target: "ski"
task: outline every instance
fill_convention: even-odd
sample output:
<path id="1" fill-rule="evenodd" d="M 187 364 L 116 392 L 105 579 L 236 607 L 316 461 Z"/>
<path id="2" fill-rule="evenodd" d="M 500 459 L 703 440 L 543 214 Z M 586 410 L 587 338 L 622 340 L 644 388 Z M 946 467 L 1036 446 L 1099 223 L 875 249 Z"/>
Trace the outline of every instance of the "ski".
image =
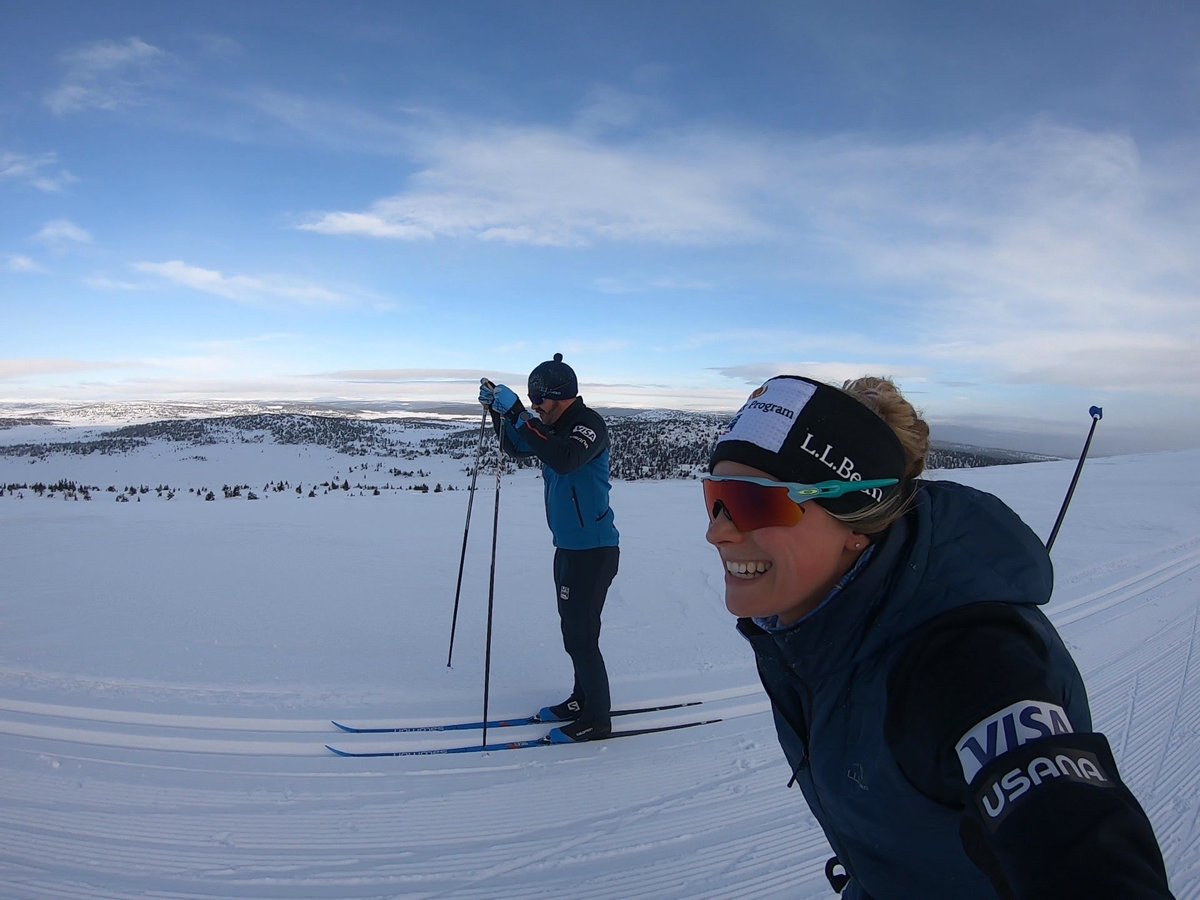
<path id="1" fill-rule="evenodd" d="M 327 745 L 327 749 L 340 757 L 401 757 L 471 753 L 553 746 L 573 746 L 569 744 L 552 744 L 545 737 L 497 744 L 461 746 L 435 749 L 387 751 L 354 751 Z M 600 741 L 616 738 L 676 730 L 721 722 L 720 718 L 699 721 L 616 731 Z"/>
<path id="2" fill-rule="evenodd" d="M 473 730 L 482 730 L 486 724 L 481 721 L 416 726 L 378 727 L 359 727 L 332 720 L 333 725 L 344 732 L 358 734 L 409 733 Z M 622 716 L 669 710 L 699 705 L 702 701 L 677 702 L 655 706 L 613 710 L 611 716 Z M 536 724 L 558 724 L 556 723 L 543 723 L 534 716 L 496 720 L 486 722 L 487 729 L 526 726 Z"/>

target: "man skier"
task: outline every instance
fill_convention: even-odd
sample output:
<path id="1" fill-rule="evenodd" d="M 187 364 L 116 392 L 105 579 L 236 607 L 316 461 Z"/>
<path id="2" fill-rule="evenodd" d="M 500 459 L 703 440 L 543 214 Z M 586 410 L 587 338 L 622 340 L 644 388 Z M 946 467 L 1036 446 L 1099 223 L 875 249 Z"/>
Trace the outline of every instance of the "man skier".
<path id="1" fill-rule="evenodd" d="M 537 457 L 541 462 L 547 520 L 555 549 L 553 570 L 563 643 L 574 667 L 574 685 L 570 697 L 558 704 L 540 709 L 539 721 L 567 723 L 550 731 L 547 737 L 551 743 L 571 743 L 606 738 L 611 732 L 611 703 L 607 671 L 599 647 L 601 614 L 609 587 L 619 568 L 619 536 L 610 504 L 609 435 L 602 417 L 583 403 L 574 371 L 557 352 L 552 359 L 541 363 L 529 374 L 527 391 L 535 418 L 508 386 L 482 380 L 478 401 L 490 410 L 504 452 L 513 457 Z"/>

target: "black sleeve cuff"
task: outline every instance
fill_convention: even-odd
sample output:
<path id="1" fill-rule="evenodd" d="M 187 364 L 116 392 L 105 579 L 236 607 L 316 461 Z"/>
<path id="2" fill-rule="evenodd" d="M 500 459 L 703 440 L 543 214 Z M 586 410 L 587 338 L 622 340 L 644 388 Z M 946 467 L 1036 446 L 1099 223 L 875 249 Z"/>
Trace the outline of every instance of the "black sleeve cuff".
<path id="1" fill-rule="evenodd" d="M 521 401 L 517 399 L 511 408 L 504 413 L 504 417 L 508 419 L 513 425 L 517 425 L 521 414 L 525 409 Z"/>
<path id="2" fill-rule="evenodd" d="M 996 758 L 979 772 L 969 787 L 961 835 L 969 856 L 994 881 L 1001 896 L 1034 897 L 1096 897 L 1153 898 L 1170 897 L 1163 860 L 1151 825 L 1137 800 L 1121 781 L 1106 738 L 1098 733 L 1056 735 L 1031 742 Z"/>

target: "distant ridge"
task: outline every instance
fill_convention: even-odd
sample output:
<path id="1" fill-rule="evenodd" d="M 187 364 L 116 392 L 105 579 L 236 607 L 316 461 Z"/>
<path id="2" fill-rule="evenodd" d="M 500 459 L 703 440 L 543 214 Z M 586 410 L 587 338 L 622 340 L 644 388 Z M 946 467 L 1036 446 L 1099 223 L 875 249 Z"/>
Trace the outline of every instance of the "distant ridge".
<path id="1" fill-rule="evenodd" d="M 56 403 L 0 403 L 0 427 L 9 427 L 15 422 L 77 426 L 117 426 L 183 419 L 200 419 L 244 415 L 275 414 L 295 414 L 351 418 L 428 416 L 479 417 L 479 404 L 411 401 L 352 401 L 331 399 L 307 401 L 130 401 L 82 404 Z"/>
<path id="2" fill-rule="evenodd" d="M 392 403 L 354 404 L 353 415 L 335 414 L 333 404 L 298 404 L 220 404 L 222 414 L 212 415 L 211 405 L 171 404 L 172 416 L 120 425 L 99 425 L 96 420 L 119 412 L 133 420 L 165 409 L 160 404 L 137 404 L 114 411 L 110 406 L 42 408 L 35 414 L 0 417 L 0 429 L 13 430 L 6 445 L 0 444 L 0 456 L 44 459 L 53 455 L 132 454 L 156 441 L 199 448 L 219 444 L 270 443 L 280 445 L 309 445 L 327 448 L 344 456 L 410 460 L 435 456 L 469 465 L 478 445 L 479 406 L 461 403 L 459 416 L 444 404 L 421 412 Z M 702 471 L 730 414 L 700 413 L 661 410 L 611 411 L 606 412 L 612 443 L 612 475 L 619 480 L 691 478 Z M 1041 462 L 1054 457 L 1004 449 L 935 444 L 926 463 L 931 470 Z M 511 461 L 514 468 L 538 466 L 536 459 Z M 39 432 L 36 438 L 23 440 L 24 428 Z"/>

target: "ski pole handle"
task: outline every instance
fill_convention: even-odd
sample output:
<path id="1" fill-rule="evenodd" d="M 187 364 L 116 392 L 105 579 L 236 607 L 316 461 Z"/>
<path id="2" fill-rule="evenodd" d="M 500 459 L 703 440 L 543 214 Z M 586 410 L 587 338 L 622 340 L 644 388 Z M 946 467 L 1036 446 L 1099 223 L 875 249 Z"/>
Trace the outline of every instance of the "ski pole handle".
<path id="1" fill-rule="evenodd" d="M 481 388 L 485 388 L 489 391 L 494 391 L 495 385 L 492 381 L 485 377 L 481 377 L 480 382 Z M 481 405 L 483 405 L 485 409 L 490 409 L 490 403 L 483 403 L 481 399 Z"/>

